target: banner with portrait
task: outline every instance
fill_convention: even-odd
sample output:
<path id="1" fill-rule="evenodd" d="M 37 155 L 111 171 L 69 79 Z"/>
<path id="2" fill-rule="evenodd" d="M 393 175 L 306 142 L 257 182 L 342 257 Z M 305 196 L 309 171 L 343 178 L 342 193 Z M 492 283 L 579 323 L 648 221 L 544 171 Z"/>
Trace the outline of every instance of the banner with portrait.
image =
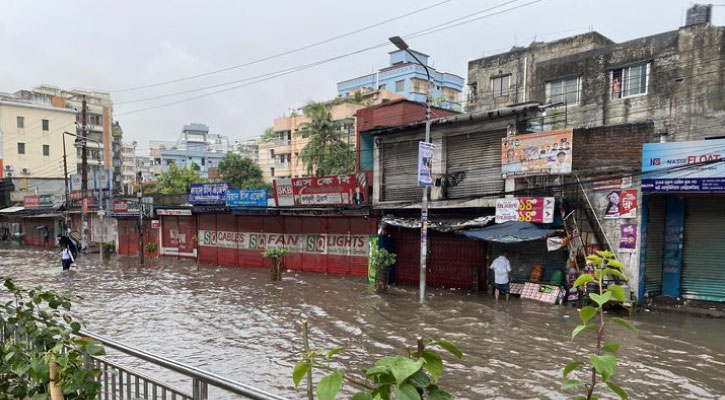
<path id="1" fill-rule="evenodd" d="M 514 178 L 541 175 L 555 175 L 570 174 L 572 170 L 572 141 L 573 135 L 572 130 L 566 129 L 506 137 L 502 139 L 502 178 Z"/>

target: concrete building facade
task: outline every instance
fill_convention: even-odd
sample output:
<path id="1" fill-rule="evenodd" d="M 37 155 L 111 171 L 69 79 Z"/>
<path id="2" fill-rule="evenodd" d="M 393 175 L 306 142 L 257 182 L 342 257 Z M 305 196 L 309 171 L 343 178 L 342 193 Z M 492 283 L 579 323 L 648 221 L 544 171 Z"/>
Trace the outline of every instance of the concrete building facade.
<path id="1" fill-rule="evenodd" d="M 387 90 L 414 101 L 425 102 L 426 94 L 429 84 L 425 69 L 408 52 L 401 50 L 389 52 L 390 60 L 390 65 L 374 73 L 336 83 L 339 97 L 346 98 L 354 96 L 356 92 L 367 92 L 379 90 Z M 431 96 L 435 105 L 442 108 L 460 111 L 462 107 L 462 92 L 464 85 L 464 78 L 453 74 L 441 72 L 429 65 L 429 56 L 419 52 L 411 50 L 420 61 L 427 66 L 430 71 L 432 83 L 430 89 Z"/>
<path id="2" fill-rule="evenodd" d="M 223 157 L 234 149 L 227 136 L 215 134 L 210 134 L 208 125 L 197 123 L 191 123 L 183 127 L 180 140 L 176 142 L 170 141 L 149 141 L 150 155 L 153 160 L 152 171 L 155 177 L 166 171 L 173 163 L 180 168 L 190 167 L 197 170 L 203 178 L 208 178 L 209 169 L 215 169 Z"/>

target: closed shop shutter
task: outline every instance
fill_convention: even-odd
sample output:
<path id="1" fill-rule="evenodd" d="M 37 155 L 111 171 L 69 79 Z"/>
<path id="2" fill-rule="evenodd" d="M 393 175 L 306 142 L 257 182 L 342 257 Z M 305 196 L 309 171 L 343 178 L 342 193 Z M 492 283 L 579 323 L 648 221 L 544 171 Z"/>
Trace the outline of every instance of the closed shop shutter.
<path id="1" fill-rule="evenodd" d="M 466 173 L 458 185 L 446 188 L 446 198 L 452 199 L 498 192 L 504 190 L 504 181 L 501 175 L 501 153 L 502 139 L 507 135 L 505 130 L 481 132 L 453 136 L 446 138 L 446 149 L 447 175 L 452 176 L 459 172 Z"/>
<path id="2" fill-rule="evenodd" d="M 662 290 L 662 269 L 666 207 L 665 197 L 647 197 L 647 210 L 645 256 L 645 297 L 655 296 L 661 294 Z"/>
<path id="3" fill-rule="evenodd" d="M 683 263 L 681 286 L 682 297 L 694 299 L 725 302 L 725 199 L 687 199 L 686 206 Z"/>
<path id="4" fill-rule="evenodd" d="M 381 150 L 383 167 L 381 196 L 383 201 L 419 201 L 422 195 L 422 188 L 417 186 L 417 165 L 418 141 L 406 141 L 400 142 L 383 144 Z"/>

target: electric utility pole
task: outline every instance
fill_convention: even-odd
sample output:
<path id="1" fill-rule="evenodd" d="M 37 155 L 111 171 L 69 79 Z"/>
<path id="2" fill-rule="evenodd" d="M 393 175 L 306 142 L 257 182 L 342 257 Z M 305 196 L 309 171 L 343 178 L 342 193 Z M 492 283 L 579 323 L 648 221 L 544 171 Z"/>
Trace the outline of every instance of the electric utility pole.
<path id="1" fill-rule="evenodd" d="M 82 243 L 81 247 L 88 246 L 89 240 L 89 217 L 88 212 L 89 202 L 87 196 L 87 181 L 88 177 L 87 152 L 87 104 L 85 94 L 82 99 L 81 122 L 81 145 L 81 170 L 82 178 L 81 187 L 82 209 L 82 224 L 81 231 Z"/>
<path id="2" fill-rule="evenodd" d="M 64 236 L 69 233 L 69 215 L 70 203 L 71 205 L 68 177 L 67 163 L 66 146 L 65 139 L 67 132 L 63 132 L 63 155 L 64 173 L 65 195 L 65 214 L 64 223 L 65 225 L 63 235 Z"/>
<path id="3" fill-rule="evenodd" d="M 142 265 L 144 264 L 144 249 L 143 226 L 143 181 L 142 172 L 138 170 L 137 175 L 137 180 L 139 187 L 139 191 L 137 192 L 139 215 L 138 225 L 139 239 L 139 264 Z"/>

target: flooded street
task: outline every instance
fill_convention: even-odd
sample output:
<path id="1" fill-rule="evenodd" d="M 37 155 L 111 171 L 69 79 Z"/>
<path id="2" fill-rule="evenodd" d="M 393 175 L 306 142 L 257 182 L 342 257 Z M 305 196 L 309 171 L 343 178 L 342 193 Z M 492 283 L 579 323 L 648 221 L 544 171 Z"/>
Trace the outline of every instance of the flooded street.
<path id="1" fill-rule="evenodd" d="M 25 286 L 40 285 L 59 290 L 73 290 L 84 299 L 78 300 L 75 312 L 88 322 L 88 330 L 296 400 L 304 395 L 292 387 L 291 371 L 303 348 L 298 321 L 308 319 L 312 327 L 312 347 L 349 346 L 344 356 L 353 371 L 370 366 L 378 356 L 405 352 L 405 346 L 412 346 L 418 333 L 429 338 L 445 338 L 458 344 L 466 356 L 460 363 L 449 358 L 441 383 L 462 399 L 566 399 L 559 391 L 561 367 L 585 351 L 576 351 L 576 346 L 592 349 L 592 336 L 583 335 L 575 343 L 567 339 L 578 320 L 575 309 L 515 299 L 509 303 L 495 304 L 489 295 L 452 291 L 432 291 L 427 305 L 420 308 L 414 288 L 395 289 L 383 297 L 371 293 L 362 279 L 310 273 L 288 272 L 282 282 L 269 282 L 267 270 L 206 266 L 197 266 L 194 262 L 169 258 L 147 260 L 147 265 L 140 269 L 134 257 L 118 257 L 100 266 L 95 255 L 80 258 L 78 269 L 62 274 L 57 253 L 0 247 L 0 275 L 13 277 Z M 725 399 L 725 321 L 677 315 L 642 312 L 633 320 L 641 335 L 637 339 L 618 327 L 611 327 L 609 338 L 622 342 L 620 365 L 613 380 L 628 390 L 632 399 Z"/>

